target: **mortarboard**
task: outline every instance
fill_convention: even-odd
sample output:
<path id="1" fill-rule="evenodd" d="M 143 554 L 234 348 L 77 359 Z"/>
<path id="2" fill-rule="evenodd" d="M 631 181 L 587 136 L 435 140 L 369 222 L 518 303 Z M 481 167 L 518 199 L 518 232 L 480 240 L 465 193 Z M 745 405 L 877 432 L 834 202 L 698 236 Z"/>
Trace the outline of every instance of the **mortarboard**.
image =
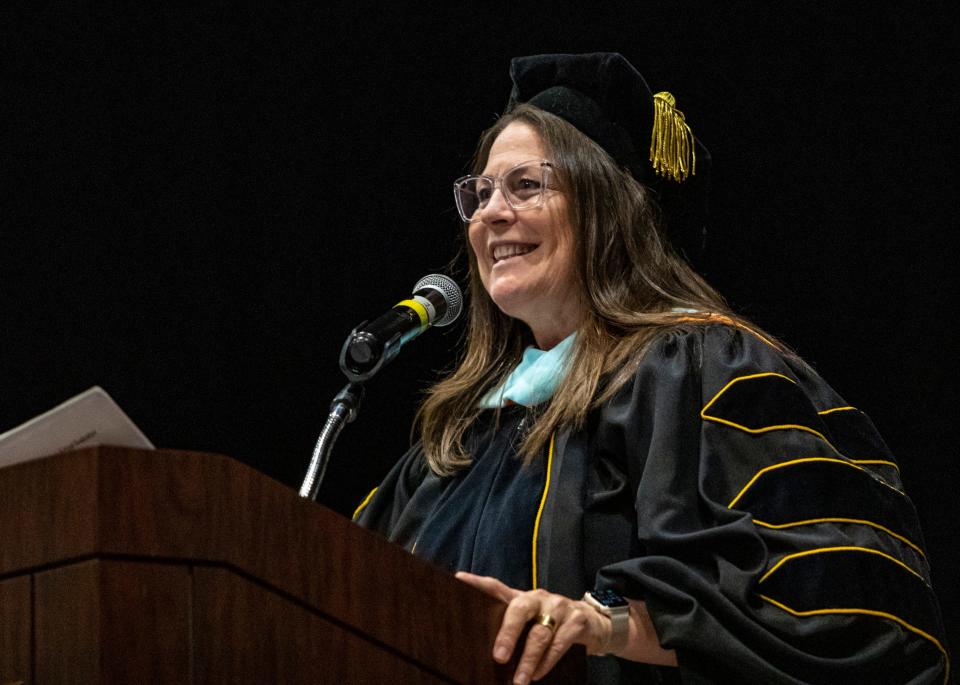
<path id="1" fill-rule="evenodd" d="M 675 246 L 693 260 L 702 255 L 705 243 L 710 157 L 708 151 L 694 136 L 669 91 L 653 93 L 640 73 L 619 53 L 539 55 L 513 58 L 510 69 L 513 86 L 506 111 L 521 103 L 528 103 L 564 119 L 601 146 L 613 159 L 654 192 L 662 212 L 662 221 Z"/>

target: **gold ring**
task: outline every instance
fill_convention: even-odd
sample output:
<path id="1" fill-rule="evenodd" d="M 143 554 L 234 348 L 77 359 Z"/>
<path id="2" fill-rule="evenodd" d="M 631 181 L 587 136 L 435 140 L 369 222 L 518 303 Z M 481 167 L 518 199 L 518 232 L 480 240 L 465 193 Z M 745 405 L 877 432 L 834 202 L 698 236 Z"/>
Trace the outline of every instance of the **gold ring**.
<path id="1" fill-rule="evenodd" d="M 542 613 L 537 616 L 536 620 L 536 624 L 544 626 L 548 628 L 551 632 L 555 632 L 557 624 L 556 620 L 550 615 L 545 613 Z"/>

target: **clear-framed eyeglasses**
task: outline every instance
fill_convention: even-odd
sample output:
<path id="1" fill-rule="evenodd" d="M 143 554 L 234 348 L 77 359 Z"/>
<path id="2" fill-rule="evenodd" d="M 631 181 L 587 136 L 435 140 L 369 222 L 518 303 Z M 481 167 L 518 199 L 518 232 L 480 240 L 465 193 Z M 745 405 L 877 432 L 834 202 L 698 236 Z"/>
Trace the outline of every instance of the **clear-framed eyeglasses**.
<path id="1" fill-rule="evenodd" d="M 523 210 L 538 207 L 542 204 L 545 192 L 552 189 L 550 184 L 553 168 L 550 162 L 543 160 L 531 160 L 516 165 L 498 177 L 479 175 L 465 176 L 454 181 L 454 192 L 457 209 L 464 222 L 480 221 L 479 212 L 486 207 L 498 187 L 509 206 L 515 210 Z"/>

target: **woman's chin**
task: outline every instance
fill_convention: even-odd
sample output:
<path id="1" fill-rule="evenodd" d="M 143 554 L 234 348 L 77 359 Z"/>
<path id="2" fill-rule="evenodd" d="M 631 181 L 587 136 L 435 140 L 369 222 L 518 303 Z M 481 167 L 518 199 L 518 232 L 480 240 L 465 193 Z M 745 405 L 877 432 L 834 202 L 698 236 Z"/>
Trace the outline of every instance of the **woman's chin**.
<path id="1" fill-rule="evenodd" d="M 492 300 L 503 313 L 510 317 L 523 320 L 525 312 L 529 311 L 532 305 L 532 299 L 526 289 L 505 285 L 496 285 L 490 289 L 489 293 Z"/>

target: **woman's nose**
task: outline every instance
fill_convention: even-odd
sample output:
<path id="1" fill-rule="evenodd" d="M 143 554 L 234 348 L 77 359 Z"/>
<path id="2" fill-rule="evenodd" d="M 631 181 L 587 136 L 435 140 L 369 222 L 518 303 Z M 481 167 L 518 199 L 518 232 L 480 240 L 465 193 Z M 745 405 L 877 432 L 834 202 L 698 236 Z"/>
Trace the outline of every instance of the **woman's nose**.
<path id="1" fill-rule="evenodd" d="M 494 189 L 490 199 L 480 211 L 480 219 L 485 223 L 499 223 L 512 221 L 515 211 L 508 203 L 500 187 Z"/>

